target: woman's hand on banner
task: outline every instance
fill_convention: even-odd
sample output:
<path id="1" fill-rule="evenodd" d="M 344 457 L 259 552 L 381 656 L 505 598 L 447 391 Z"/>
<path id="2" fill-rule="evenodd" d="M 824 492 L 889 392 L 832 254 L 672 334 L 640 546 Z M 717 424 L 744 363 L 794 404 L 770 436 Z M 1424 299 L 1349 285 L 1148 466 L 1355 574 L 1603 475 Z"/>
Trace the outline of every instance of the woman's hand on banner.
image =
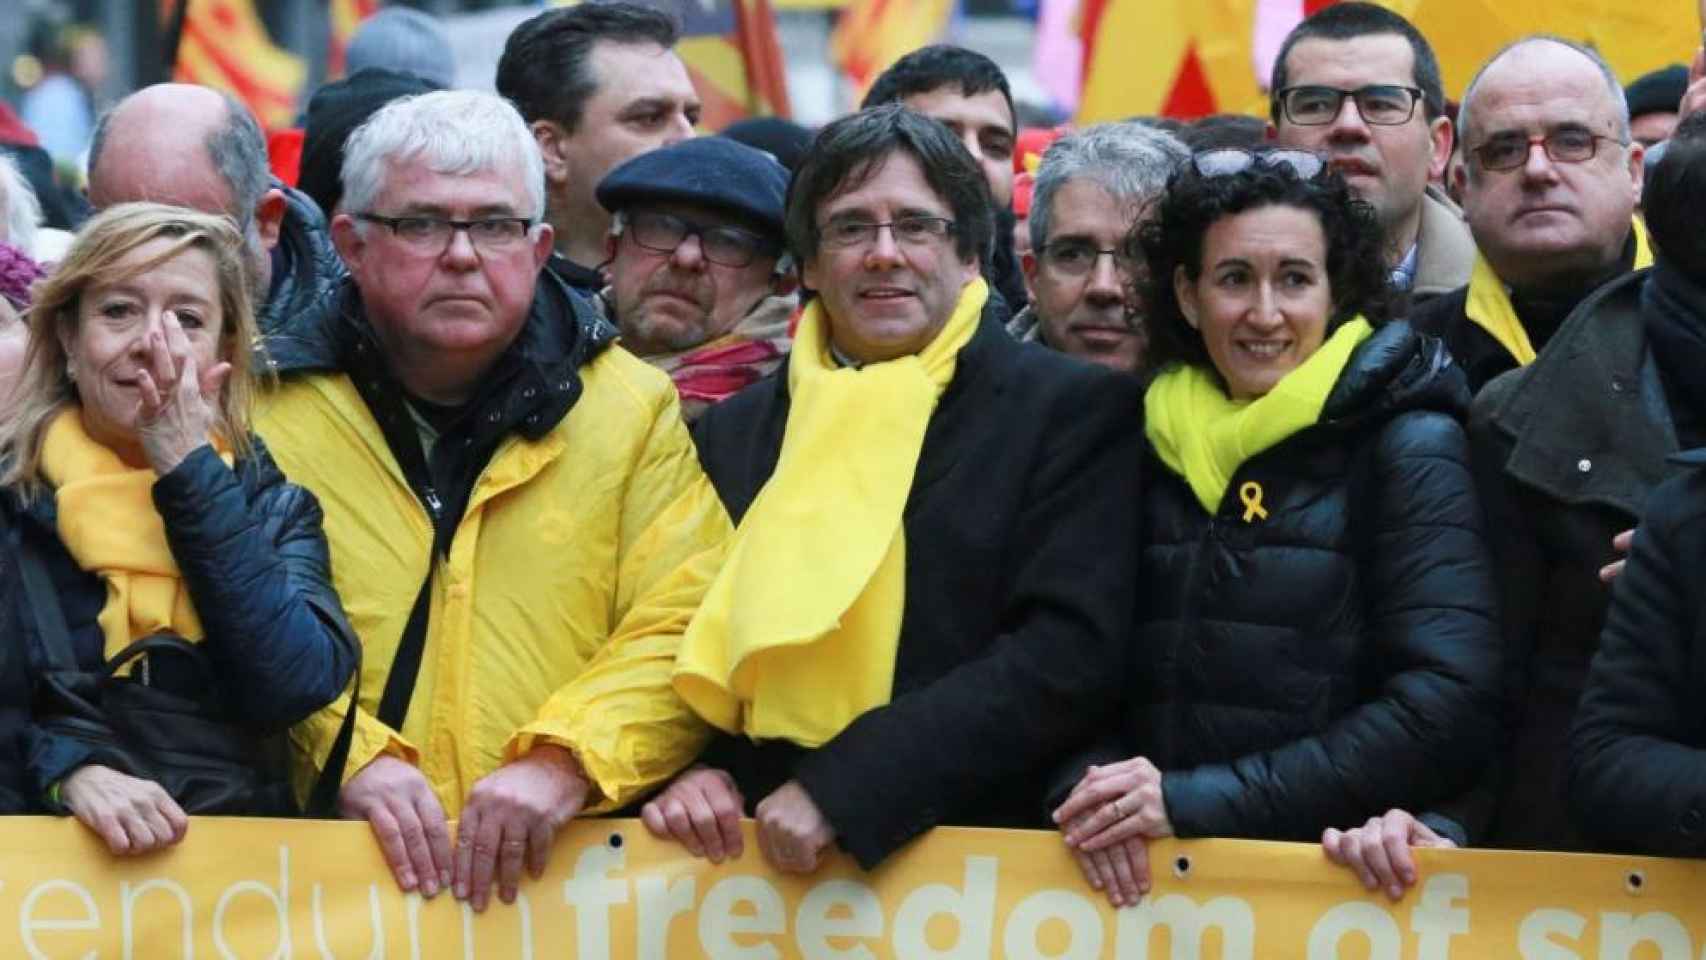
<path id="1" fill-rule="evenodd" d="M 790 873 L 812 873 L 818 868 L 823 852 L 835 841 L 835 831 L 804 787 L 791 779 L 761 801 L 756 808 L 757 834 L 761 852 L 768 863 L 780 871 Z"/>
<path id="2" fill-rule="evenodd" d="M 99 835 L 112 853 L 120 855 L 142 854 L 178 843 L 188 830 L 188 819 L 179 806 L 160 785 L 152 781 L 136 778 L 100 764 L 86 764 L 65 777 L 60 786 L 60 800 L 79 821 Z"/>
<path id="3" fill-rule="evenodd" d="M 1344 831 L 1328 827 L 1322 838 L 1323 851 L 1331 862 L 1351 869 L 1368 890 L 1383 889 L 1391 899 L 1398 900 L 1418 879 L 1414 859 L 1409 850 L 1413 847 L 1455 848 L 1453 840 L 1438 834 L 1407 811 L 1394 809 L 1383 816 L 1371 818 L 1365 825 Z"/>

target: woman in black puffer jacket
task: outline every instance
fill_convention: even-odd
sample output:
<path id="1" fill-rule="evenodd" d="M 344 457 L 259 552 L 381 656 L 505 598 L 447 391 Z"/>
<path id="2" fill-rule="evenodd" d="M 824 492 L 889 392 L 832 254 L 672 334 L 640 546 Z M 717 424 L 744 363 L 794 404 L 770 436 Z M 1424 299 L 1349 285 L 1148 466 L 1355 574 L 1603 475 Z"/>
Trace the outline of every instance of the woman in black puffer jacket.
<path id="1" fill-rule="evenodd" d="M 69 812 L 96 832 L 114 853 L 136 854 L 178 842 L 188 827 L 185 810 L 162 783 L 159 755 L 137 750 L 108 703 L 80 712 L 44 682 L 49 675 L 92 674 L 131 650 L 148 650 L 128 663 L 132 681 L 211 706 L 220 719 L 262 738 L 278 733 L 339 696 L 356 668 L 359 651 L 332 586 L 320 507 L 311 493 L 288 483 L 248 427 L 256 327 L 248 300 L 243 238 L 231 220 L 155 204 L 124 204 L 90 219 L 52 276 L 38 287 L 31 313 L 33 338 L 13 406 L 0 426 L 0 570 L 4 571 L 5 668 L 0 674 L 0 795 L 5 812 Z M 269 815 L 290 807 L 281 771 L 251 787 L 230 767 L 193 785 L 204 812 Z M 208 757 L 203 744 L 173 742 L 179 772 Z M 39 593 L 19 577 L 25 569 L 39 572 Z"/>
<path id="2" fill-rule="evenodd" d="M 1123 904 L 1147 889 L 1143 841 L 1166 836 L 1313 840 L 1327 831 L 1330 855 L 1339 855 L 1337 825 L 1358 823 L 1394 808 L 1425 809 L 1467 788 L 1481 767 L 1495 721 L 1498 651 L 1492 572 L 1460 421 L 1470 400 L 1462 374 L 1438 342 L 1383 318 L 1386 276 L 1373 214 L 1313 155 L 1286 151 L 1201 153 L 1174 178 L 1153 222 L 1139 229 L 1150 280 L 1151 360 L 1160 370 L 1145 399 L 1148 471 L 1137 635 L 1122 738 L 1075 762 L 1061 783 L 1072 791 L 1055 815 L 1092 883 Z M 1441 819 L 1444 836 L 1415 821 L 1413 842 L 1465 842 Z M 1366 883 L 1377 873 L 1352 855 Z"/>

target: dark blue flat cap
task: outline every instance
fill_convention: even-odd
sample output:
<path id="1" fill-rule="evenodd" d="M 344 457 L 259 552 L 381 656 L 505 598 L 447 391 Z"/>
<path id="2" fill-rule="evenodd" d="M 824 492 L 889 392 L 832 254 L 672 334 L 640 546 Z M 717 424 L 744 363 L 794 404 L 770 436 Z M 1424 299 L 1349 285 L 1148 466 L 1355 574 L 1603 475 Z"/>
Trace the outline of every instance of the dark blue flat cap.
<path id="1" fill-rule="evenodd" d="M 728 211 L 744 218 L 781 241 L 784 236 L 784 203 L 790 173 L 770 154 L 723 137 L 696 137 L 631 158 L 610 171 L 596 187 L 595 196 L 600 205 L 613 214 L 636 205 L 663 202 L 688 202 Z"/>

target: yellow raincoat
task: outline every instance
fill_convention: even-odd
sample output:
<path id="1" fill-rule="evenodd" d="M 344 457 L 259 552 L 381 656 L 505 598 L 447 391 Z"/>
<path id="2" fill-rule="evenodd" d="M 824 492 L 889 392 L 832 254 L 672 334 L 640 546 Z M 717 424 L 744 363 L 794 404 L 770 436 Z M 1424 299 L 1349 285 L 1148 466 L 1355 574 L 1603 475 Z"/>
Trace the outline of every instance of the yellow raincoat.
<path id="1" fill-rule="evenodd" d="M 614 346 L 580 369 L 584 391 L 563 421 L 536 443 L 513 434 L 502 442 L 477 482 L 446 558 L 435 559 L 428 637 L 409 712 L 401 732 L 388 729 L 375 715 L 396 649 L 432 555 L 432 526 L 367 407 L 345 374 L 315 374 L 290 380 L 259 404 L 258 429 L 289 478 L 315 492 L 324 508 L 336 587 L 363 646 L 361 703 L 345 779 L 385 752 L 417 764 L 453 819 L 476 781 L 542 740 L 572 749 L 597 789 L 588 809 L 611 809 L 665 780 L 696 758 L 710 730 L 672 690 L 670 676 L 678 641 L 722 561 L 731 525 L 682 424 L 675 390 L 667 377 Z M 299 762 L 298 788 L 305 791 L 329 753 L 348 704 L 347 695 L 293 729 Z"/>

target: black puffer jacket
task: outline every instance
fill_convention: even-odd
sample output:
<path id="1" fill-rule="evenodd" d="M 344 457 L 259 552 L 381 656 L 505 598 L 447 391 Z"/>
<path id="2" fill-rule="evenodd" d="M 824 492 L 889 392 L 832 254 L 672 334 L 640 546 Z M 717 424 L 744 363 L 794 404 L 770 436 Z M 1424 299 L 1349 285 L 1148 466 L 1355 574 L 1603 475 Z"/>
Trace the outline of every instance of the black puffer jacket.
<path id="1" fill-rule="evenodd" d="M 257 321 L 262 334 L 270 334 L 290 327 L 306 314 L 323 313 L 335 306 L 337 292 L 347 271 L 331 242 L 325 216 L 306 194 L 275 182 L 274 186 L 283 191 L 287 205 L 278 242 L 272 253 L 272 280 L 266 303 L 258 310 Z M 315 321 L 311 315 L 306 322 Z"/>
<path id="2" fill-rule="evenodd" d="M 1468 786 L 1491 742 L 1499 659 L 1492 571 L 1460 421 L 1469 400 L 1463 376 L 1439 343 L 1395 322 L 1380 329 L 1354 353 L 1326 403 L 1321 422 L 1247 461 L 1237 472 L 1216 515 L 1208 516 L 1186 483 L 1149 451 L 1138 648 L 1133 658 L 1124 756 L 1145 755 L 1162 770 L 1166 810 L 1178 835 L 1315 840 L 1325 827 L 1352 825 L 1392 807 L 1424 808 Z M 1264 518 L 1247 509 L 1239 490 L 1258 483 Z"/>
<path id="3" fill-rule="evenodd" d="M 1575 717 L 1569 744 L 1567 788 L 1571 813 L 1585 836 L 1609 850 L 1673 857 L 1706 857 L 1706 710 L 1706 605 L 1700 592 L 1700 572 L 1706 560 L 1706 447 L 1670 458 L 1687 471 L 1659 485 L 1647 502 L 1625 569 L 1616 581 L 1605 627 Z"/>
<path id="4" fill-rule="evenodd" d="M 279 731 L 333 700 L 344 690 L 356 665 L 358 648 L 330 579 L 328 550 L 318 501 L 304 488 L 289 484 L 257 438 L 253 455 L 229 470 L 206 445 L 155 484 L 152 497 L 206 636 L 204 641 L 234 719 L 260 732 Z M 39 811 L 46 788 L 94 757 L 87 745 L 47 733 L 31 722 L 29 706 L 33 682 L 45 661 L 36 620 L 15 581 L 24 542 L 42 559 L 59 599 L 79 666 L 93 670 L 104 661 L 104 638 L 96 620 L 107 598 L 101 577 L 81 570 L 60 541 L 54 497 L 36 497 L 26 508 L 10 493 L 0 497 L 5 530 L 0 561 L 7 582 L 4 621 L 16 627 L 0 677 L 0 799 L 13 805 L 7 812 Z M 195 679 L 168 657 L 151 666 L 154 686 L 187 691 Z"/>

